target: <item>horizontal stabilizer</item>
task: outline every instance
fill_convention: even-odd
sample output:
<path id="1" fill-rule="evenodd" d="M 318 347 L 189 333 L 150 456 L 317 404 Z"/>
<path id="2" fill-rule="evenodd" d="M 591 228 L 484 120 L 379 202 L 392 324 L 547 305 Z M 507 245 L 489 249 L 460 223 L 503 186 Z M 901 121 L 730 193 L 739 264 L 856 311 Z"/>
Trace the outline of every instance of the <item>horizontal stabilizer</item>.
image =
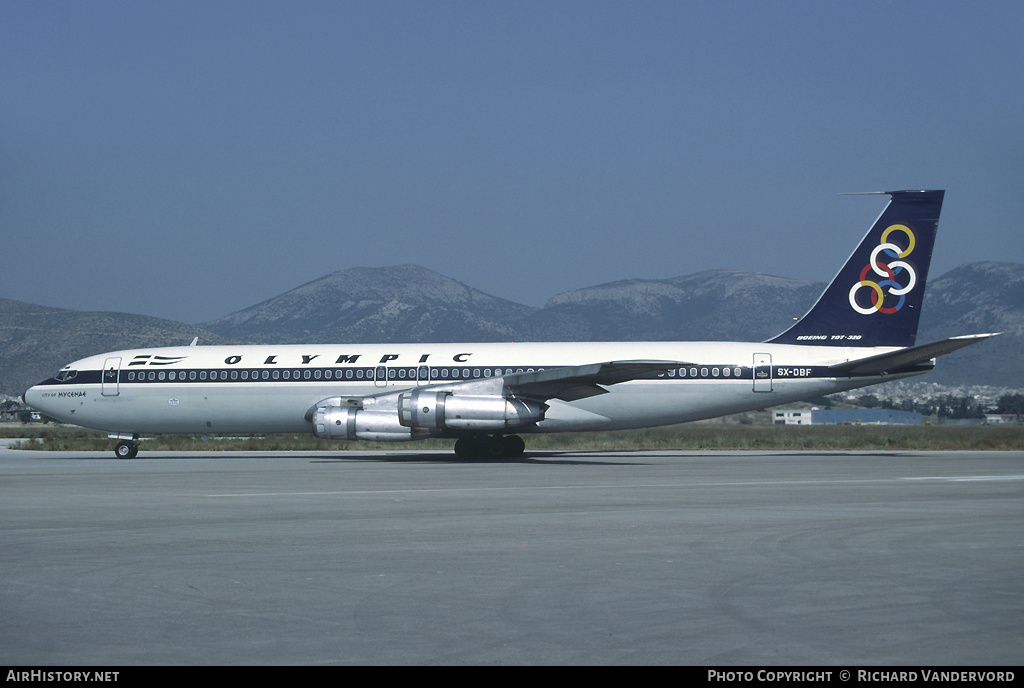
<path id="1" fill-rule="evenodd" d="M 890 374 L 927 362 L 937 357 L 998 335 L 999 332 L 955 337 L 940 341 L 918 346 L 910 347 L 887 353 L 837 364 L 829 367 L 830 371 L 838 375 L 852 376 Z"/>

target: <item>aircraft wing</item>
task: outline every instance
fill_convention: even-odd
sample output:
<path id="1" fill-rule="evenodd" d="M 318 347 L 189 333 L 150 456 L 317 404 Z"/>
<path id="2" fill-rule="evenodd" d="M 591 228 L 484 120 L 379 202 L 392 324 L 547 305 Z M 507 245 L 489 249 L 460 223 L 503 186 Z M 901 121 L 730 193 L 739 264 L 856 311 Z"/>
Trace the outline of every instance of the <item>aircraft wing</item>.
<path id="1" fill-rule="evenodd" d="M 632 380 L 651 378 L 689 364 L 681 362 L 669 361 L 627 360 L 572 366 L 549 368 L 541 371 L 506 374 L 503 378 L 505 388 L 517 395 L 543 399 L 557 398 L 563 401 L 571 401 L 606 393 L 606 389 L 602 387 Z"/>
<path id="2" fill-rule="evenodd" d="M 631 380 L 650 378 L 690 364 L 676 361 L 625 360 L 574 366 L 560 366 L 532 372 L 517 372 L 489 378 L 427 385 L 416 389 L 459 394 L 526 397 L 541 401 L 555 398 L 564 401 L 571 401 L 607 393 L 603 387 Z M 327 403 L 359 409 L 397 403 L 400 395 L 408 394 L 409 390 L 389 391 L 377 394 L 353 397 L 333 397 L 322 401 L 307 411 L 307 420 L 311 419 L 317 408 Z"/>
<path id="3" fill-rule="evenodd" d="M 998 335 L 1000 333 L 988 333 L 955 337 L 923 345 L 904 348 L 896 351 L 832 365 L 829 370 L 837 375 L 848 376 L 889 374 L 927 362 L 937 357 Z"/>

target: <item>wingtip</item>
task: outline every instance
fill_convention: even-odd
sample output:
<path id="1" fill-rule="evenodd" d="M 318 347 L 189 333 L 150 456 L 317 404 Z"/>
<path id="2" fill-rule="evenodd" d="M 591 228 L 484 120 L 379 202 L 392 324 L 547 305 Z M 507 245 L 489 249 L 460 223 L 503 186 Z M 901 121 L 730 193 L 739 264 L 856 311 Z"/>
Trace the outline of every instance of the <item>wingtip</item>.
<path id="1" fill-rule="evenodd" d="M 984 333 L 978 334 L 962 335 L 949 338 L 951 339 L 963 340 L 974 339 L 985 339 L 993 337 L 1000 336 L 1003 332 L 996 332 L 992 333 Z"/>

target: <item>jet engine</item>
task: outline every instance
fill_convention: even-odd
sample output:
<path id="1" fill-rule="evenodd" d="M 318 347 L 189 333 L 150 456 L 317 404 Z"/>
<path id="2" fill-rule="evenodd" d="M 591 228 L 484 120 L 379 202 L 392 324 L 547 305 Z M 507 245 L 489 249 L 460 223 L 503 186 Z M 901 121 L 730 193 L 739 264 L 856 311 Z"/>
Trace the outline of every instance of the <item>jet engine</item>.
<path id="1" fill-rule="evenodd" d="M 502 433 L 511 431 L 543 420 L 547 405 L 537 401 L 494 395 L 455 394 L 433 390 L 415 390 L 394 396 L 369 398 L 361 401 L 364 405 L 360 408 L 353 401 L 344 406 L 340 397 L 326 399 L 317 404 L 311 417 L 314 436 L 325 439 L 357 439 L 381 441 L 408 441 L 440 435 L 445 430 L 484 433 Z"/>
<path id="2" fill-rule="evenodd" d="M 494 433 L 510 430 L 541 421 L 547 408 L 545 404 L 536 401 L 496 395 L 481 395 L 453 394 L 428 390 L 417 390 L 399 395 L 399 423 L 410 428 L 463 430 Z"/>
<path id="3" fill-rule="evenodd" d="M 426 438 L 440 434 L 402 426 L 394 409 L 360 409 L 347 406 L 328 405 L 317 407 L 313 417 L 313 432 L 316 437 L 324 439 L 357 439 L 379 441 L 407 441 Z"/>

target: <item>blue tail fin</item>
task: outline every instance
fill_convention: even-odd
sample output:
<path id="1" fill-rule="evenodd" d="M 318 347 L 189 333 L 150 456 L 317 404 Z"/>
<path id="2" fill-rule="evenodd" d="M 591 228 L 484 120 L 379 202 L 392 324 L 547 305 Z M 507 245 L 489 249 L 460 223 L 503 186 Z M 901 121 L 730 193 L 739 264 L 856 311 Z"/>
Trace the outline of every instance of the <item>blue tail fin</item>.
<path id="1" fill-rule="evenodd" d="M 769 341 L 773 343 L 848 346 L 882 346 L 909 347 L 915 344 L 921 307 L 944 191 L 904 191 L 886 192 L 892 199 L 852 255 L 808 313 L 788 330 Z"/>

